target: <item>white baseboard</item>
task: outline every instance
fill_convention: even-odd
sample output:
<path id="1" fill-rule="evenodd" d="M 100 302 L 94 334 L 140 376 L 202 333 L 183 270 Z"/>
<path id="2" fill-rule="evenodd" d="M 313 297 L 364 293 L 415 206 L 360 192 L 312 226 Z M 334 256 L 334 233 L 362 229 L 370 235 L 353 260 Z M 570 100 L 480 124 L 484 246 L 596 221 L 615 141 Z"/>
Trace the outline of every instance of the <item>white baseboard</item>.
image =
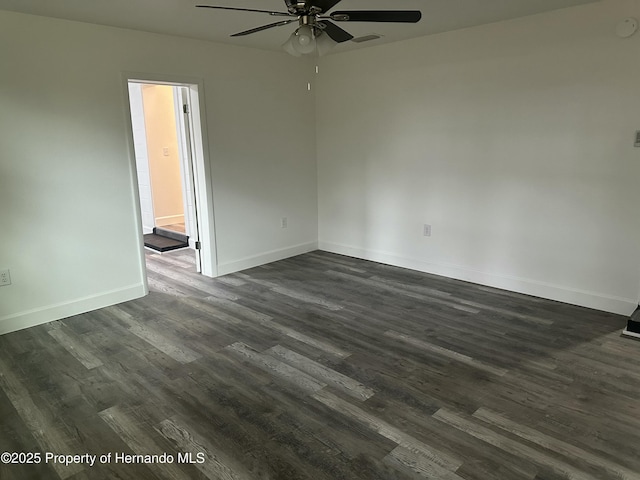
<path id="1" fill-rule="evenodd" d="M 67 302 L 47 306 L 3 317 L 0 318 L 0 335 L 69 317 L 138 298 L 145 296 L 148 292 L 143 283 L 141 283 L 91 296 L 85 297 Z"/>
<path id="2" fill-rule="evenodd" d="M 595 292 L 572 289 L 545 282 L 523 278 L 479 271 L 460 266 L 427 262 L 421 260 L 400 256 L 385 252 L 375 251 L 331 242 L 319 241 L 319 249 L 325 251 L 363 259 L 460 280 L 557 301 L 622 315 L 629 316 L 638 306 L 638 300 L 612 296 Z"/>
<path id="3" fill-rule="evenodd" d="M 253 256 L 226 263 L 218 264 L 218 275 L 220 276 L 258 266 L 295 256 L 319 249 L 317 242 L 309 242 L 282 249 L 266 252 Z"/>
<path id="4" fill-rule="evenodd" d="M 180 223 L 184 223 L 185 221 L 184 215 L 174 215 L 172 216 L 167 216 L 155 218 L 155 224 L 157 227 L 161 227 L 175 224 Z"/>

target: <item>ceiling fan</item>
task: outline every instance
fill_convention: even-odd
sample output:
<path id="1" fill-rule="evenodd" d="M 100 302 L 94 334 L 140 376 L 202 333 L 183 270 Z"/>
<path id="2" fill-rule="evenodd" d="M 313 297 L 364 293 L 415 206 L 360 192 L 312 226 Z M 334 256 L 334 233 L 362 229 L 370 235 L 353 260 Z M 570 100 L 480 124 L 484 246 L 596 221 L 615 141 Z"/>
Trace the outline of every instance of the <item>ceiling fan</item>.
<path id="1" fill-rule="evenodd" d="M 419 22 L 422 16 L 421 12 L 416 10 L 374 10 L 340 11 L 328 12 L 342 0 L 285 0 L 287 11 L 283 12 L 243 8 L 207 5 L 196 5 L 196 7 L 223 10 L 228 10 L 264 13 L 274 17 L 290 17 L 287 19 L 230 35 L 234 37 L 248 35 L 276 27 L 285 26 L 297 21 L 299 26 L 285 43 L 283 47 L 290 55 L 299 56 L 317 51 L 319 55 L 323 55 L 333 46 L 353 39 L 354 37 L 333 22 L 381 22 L 414 23 Z"/>

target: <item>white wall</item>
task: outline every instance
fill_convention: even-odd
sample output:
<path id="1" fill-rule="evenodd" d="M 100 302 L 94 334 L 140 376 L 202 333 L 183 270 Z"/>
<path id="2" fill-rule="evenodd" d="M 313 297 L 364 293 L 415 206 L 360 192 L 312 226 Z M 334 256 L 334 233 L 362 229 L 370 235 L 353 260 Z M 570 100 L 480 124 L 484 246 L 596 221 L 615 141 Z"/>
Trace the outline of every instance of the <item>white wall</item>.
<path id="1" fill-rule="evenodd" d="M 634 0 L 606 1 L 500 23 L 325 57 L 322 61 L 317 94 L 317 131 L 319 182 L 319 242 L 322 249 L 629 315 L 638 302 L 640 257 L 640 188 L 640 149 L 633 149 L 634 131 L 640 128 L 640 34 L 624 40 L 614 36 L 616 23 L 628 16 L 640 17 L 640 2 Z M 422 236 L 424 223 L 432 224 L 432 238 Z"/>
<path id="2" fill-rule="evenodd" d="M 283 53 L 261 51 L 178 38 L 0 11 L 0 230 L 0 268 L 11 268 L 13 285 L 0 288 L 0 333 L 47 321 L 143 295 L 145 290 L 140 261 L 139 223 L 134 210 L 134 172 L 127 131 L 127 105 L 123 71 L 204 79 L 208 149 L 212 170 L 219 270 L 223 272 L 315 248 L 317 239 L 317 209 L 313 119 L 314 99 L 305 89 L 311 67 Z M 289 216 L 289 229 L 280 229 L 280 216 Z"/>
<path id="3" fill-rule="evenodd" d="M 4 12 L 0 16 L 0 268 L 11 268 L 13 285 L 0 288 L 0 334 L 145 294 L 135 202 L 133 159 L 129 148 L 124 71 L 204 80 L 206 134 L 213 184 L 219 274 L 315 248 L 317 236 L 326 249 L 622 313 L 630 313 L 640 291 L 639 196 L 640 150 L 632 149 L 633 132 L 640 127 L 639 63 L 640 35 L 623 41 L 612 34 L 616 22 L 629 15 L 640 17 L 638 0 L 609 0 L 553 13 L 326 57 L 321 62 L 316 104 L 306 89 L 313 65 L 283 54 L 219 45 L 199 41 Z M 422 238 L 422 223 L 433 224 L 433 237 Z M 281 216 L 288 216 L 289 229 L 280 229 Z"/>
<path id="4" fill-rule="evenodd" d="M 145 120 L 145 130 L 152 190 L 154 217 L 154 225 L 160 227 L 184 222 L 184 210 L 183 187 L 176 121 L 174 87 L 167 85 L 142 85 L 142 91 Z"/>

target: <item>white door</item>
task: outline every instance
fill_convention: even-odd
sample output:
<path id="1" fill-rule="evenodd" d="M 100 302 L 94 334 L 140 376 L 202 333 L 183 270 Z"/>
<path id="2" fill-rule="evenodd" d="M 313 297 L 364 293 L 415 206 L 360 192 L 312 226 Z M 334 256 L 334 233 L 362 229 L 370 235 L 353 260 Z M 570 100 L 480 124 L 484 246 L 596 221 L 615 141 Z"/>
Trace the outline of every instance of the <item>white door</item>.
<path id="1" fill-rule="evenodd" d="M 188 88 L 180 86 L 174 86 L 174 97 L 176 101 L 176 120 L 179 142 L 181 149 L 181 166 L 183 181 L 183 188 L 185 220 L 185 225 L 190 247 L 195 249 L 196 263 L 196 269 L 198 273 L 202 272 L 201 247 L 198 218 L 197 191 L 197 183 L 195 179 L 194 159 L 193 128 L 191 102 Z"/>

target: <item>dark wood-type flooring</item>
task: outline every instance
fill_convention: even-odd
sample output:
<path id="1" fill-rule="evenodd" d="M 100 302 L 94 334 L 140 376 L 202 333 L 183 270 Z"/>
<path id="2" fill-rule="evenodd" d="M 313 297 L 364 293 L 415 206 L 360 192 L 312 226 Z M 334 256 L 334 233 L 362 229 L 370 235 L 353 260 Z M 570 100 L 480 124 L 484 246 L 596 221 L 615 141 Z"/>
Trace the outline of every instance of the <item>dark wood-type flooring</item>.
<path id="1" fill-rule="evenodd" d="M 410 479 L 479 480 L 640 479 L 640 343 L 619 337 L 627 319 L 618 316 L 322 252 L 315 252 L 212 280 L 193 273 L 191 251 L 148 255 L 150 294 L 145 298 L 0 337 L 0 451 L 82 454 L 175 455 L 172 463 L 106 463 L 66 465 L 52 462 L 28 465 L 0 464 L 0 479 L 113 479 L 406 480 Z M 191 453 L 194 463 L 178 463 L 177 454 Z"/>

